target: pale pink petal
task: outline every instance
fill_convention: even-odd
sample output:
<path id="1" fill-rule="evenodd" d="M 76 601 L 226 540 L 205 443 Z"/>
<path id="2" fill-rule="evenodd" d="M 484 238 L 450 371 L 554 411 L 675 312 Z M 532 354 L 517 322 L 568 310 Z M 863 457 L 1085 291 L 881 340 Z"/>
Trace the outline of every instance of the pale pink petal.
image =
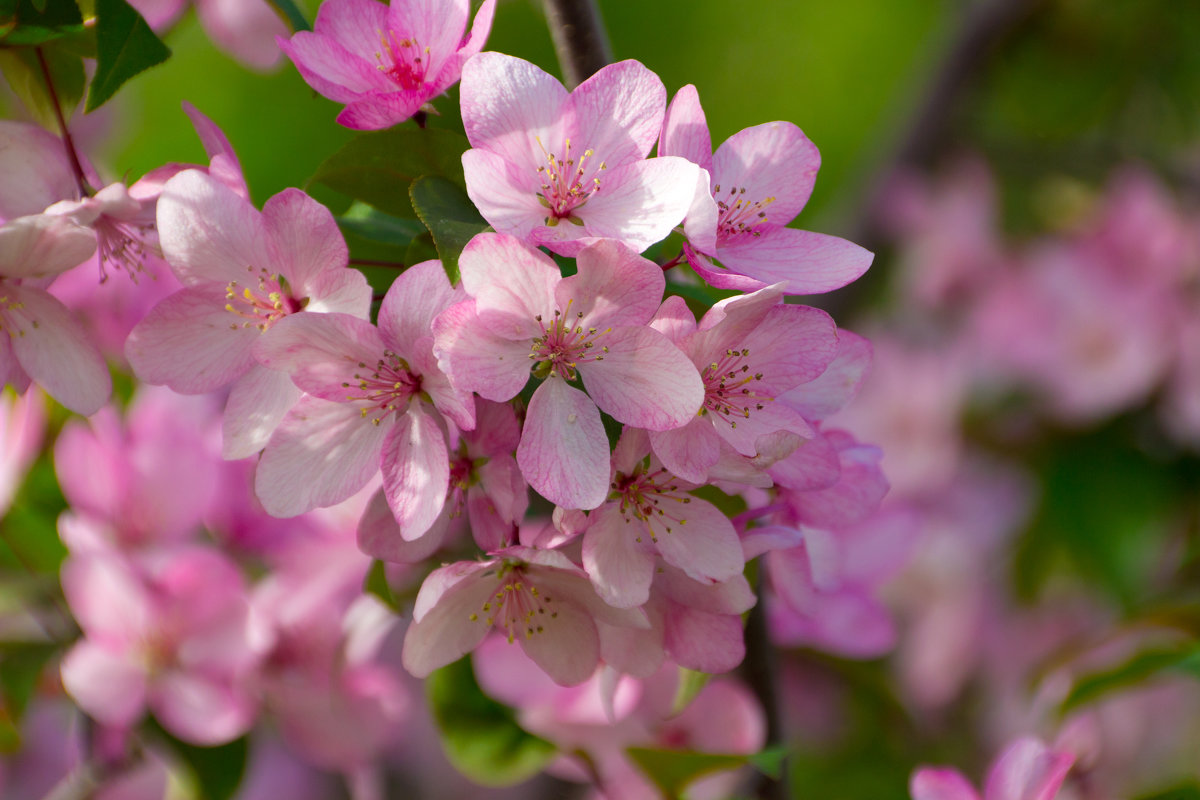
<path id="1" fill-rule="evenodd" d="M 600 505 L 607 494 L 610 473 L 608 441 L 596 406 L 588 396 L 557 377 L 551 377 L 538 387 L 531 399 L 520 444 L 517 450 L 517 461 L 527 481 L 541 495 L 556 504 L 567 508 L 592 509 Z"/>
<path id="2" fill-rule="evenodd" d="M 5 178 L 0 184 L 0 218 L 9 219 L 22 216 L 38 214 L 59 200 L 78 198 L 79 190 L 72 168 L 61 139 L 35 124 L 0 119 L 0 172 Z"/>
<path id="3" fill-rule="evenodd" d="M 254 346 L 253 353 L 259 364 L 271 369 L 286 372 L 301 390 L 326 400 L 344 402 L 359 394 L 360 376 L 367 376 L 383 356 L 385 348 L 376 328 L 368 322 L 346 314 L 330 313 L 300 313 L 285 317 L 267 331 Z"/>
<path id="4" fill-rule="evenodd" d="M 24 372 L 64 406 L 83 415 L 95 413 L 108 399 L 111 393 L 111 378 L 106 365 L 89 336 L 72 314 L 61 302 L 45 291 L 28 286 L 9 285 L 0 289 L 7 292 L 9 306 L 0 315 L 15 358 Z"/>
<path id="5" fill-rule="evenodd" d="M 513 407 L 506 403 L 497 403 L 478 398 L 475 402 L 476 408 L 477 427 L 469 436 L 471 452 L 477 452 L 482 455 L 491 456 L 510 454 L 514 451 L 520 440 L 520 425 Z"/>
<path id="6" fill-rule="evenodd" d="M 347 266 L 349 254 L 343 237 L 329 210 L 298 189 L 288 188 L 267 200 L 262 211 L 262 216 L 278 257 L 279 272 L 289 281 L 296 296 L 302 297 L 307 295 L 314 280 L 329 270 L 342 269 Z"/>
<path id="7" fill-rule="evenodd" d="M 590 525 L 584 534 L 582 549 L 583 565 L 598 595 L 610 605 L 623 608 L 642 605 L 648 600 L 650 587 L 654 574 L 655 561 L 650 545 L 650 534 L 644 522 L 624 516 L 615 504 L 608 504 L 593 512 Z"/>
<path id="8" fill-rule="evenodd" d="M 161 248 L 172 270 L 185 286 L 211 281 L 223 284 L 233 281 L 245 283 L 249 269 L 273 271 L 274 262 L 269 242 L 270 237 L 261 215 L 247 200 L 216 179 L 198 170 L 190 170 L 181 173 L 167 182 L 157 204 L 157 226 Z"/>
<path id="9" fill-rule="evenodd" d="M 543 595 L 567 599 L 584 609 L 597 621 L 616 626 L 643 628 L 650 626 L 647 616 L 641 608 L 616 608 L 604 602 L 596 593 L 585 573 L 558 551 L 532 549 L 517 547 L 508 550 L 529 561 L 527 572 L 531 584 L 539 587 Z"/>
<path id="10" fill-rule="evenodd" d="M 529 340 L 542 332 L 535 318 L 540 316 L 548 326 L 553 318 L 555 289 L 561 278 L 559 268 L 548 256 L 527 246 L 511 235 L 483 233 L 474 237 L 465 247 L 459 261 L 463 287 L 468 295 L 475 301 L 475 310 L 483 327 L 496 334 L 511 339 Z"/>
<path id="11" fill-rule="evenodd" d="M 199 0 L 196 4 L 197 14 L 205 30 L 216 45 L 242 62 L 258 70 L 268 70 L 278 62 L 280 54 L 274 38 L 287 34 L 288 29 L 266 0 Z"/>
<path id="12" fill-rule="evenodd" d="M 487 572 L 494 562 L 460 561 L 440 567 L 432 571 L 422 583 L 413 606 L 413 620 L 419 622 L 434 608 L 440 603 L 443 596 L 460 583 L 480 572 Z"/>
<path id="13" fill-rule="evenodd" d="M 374 63 L 374 54 L 382 48 L 381 31 L 388 30 L 388 6 L 376 0 L 336 0 L 320 4 L 314 24 L 314 30 L 317 35 L 331 38 L 357 57 Z"/>
<path id="14" fill-rule="evenodd" d="M 139 577 L 119 557 L 102 555 L 66 560 L 61 571 L 61 583 L 73 615 L 88 637 L 115 646 L 136 646 L 148 633 L 154 623 L 154 611 L 151 598 L 145 590 Z"/>
<path id="15" fill-rule="evenodd" d="M 475 429 L 475 403 L 472 391 L 452 380 L 442 371 L 437 358 L 431 350 L 435 340 L 431 337 L 427 337 L 419 343 L 416 351 L 407 358 L 411 368 L 410 373 L 420 377 L 420 391 L 428 396 L 436 410 L 453 422 L 460 430 L 467 431 Z"/>
<path id="16" fill-rule="evenodd" d="M 326 271 L 315 279 L 308 288 L 310 292 L 305 310 L 312 312 L 331 313 L 344 313 L 364 320 L 368 319 L 372 298 L 372 290 L 363 273 L 355 269 L 335 269 Z"/>
<path id="17" fill-rule="evenodd" d="M 209 118 L 185 100 L 182 104 L 183 109 L 191 121 L 197 135 L 210 159 L 221 157 L 225 158 L 230 166 L 234 167 L 240 177 L 240 164 L 229 140 L 220 128 Z"/>
<path id="18" fill-rule="evenodd" d="M 811 194 L 820 165 L 819 151 L 797 126 L 788 122 L 770 122 L 744 129 L 727 139 L 713 155 L 712 180 L 723 188 L 713 193 L 719 198 L 731 189 L 744 190 L 744 197 L 752 203 L 774 198 L 765 208 L 770 221 L 778 225 L 786 225 L 799 213 Z"/>
<path id="19" fill-rule="evenodd" d="M 616 627 L 601 623 L 597 624 L 601 645 L 601 655 L 606 665 L 635 678 L 647 678 L 659 670 L 665 658 L 662 615 L 655 610 L 656 606 L 653 602 L 646 607 L 652 626 L 647 628 Z"/>
<path id="20" fill-rule="evenodd" d="M 843 407 L 855 396 L 872 360 L 872 347 L 869 340 L 843 329 L 838 332 L 838 351 L 834 359 L 820 376 L 785 393 L 782 400 L 811 420 L 821 420 Z"/>
<path id="21" fill-rule="evenodd" d="M 680 570 L 667 566 L 656 575 L 656 590 L 678 604 L 711 614 L 728 615 L 741 615 L 756 604 L 755 593 L 744 576 L 738 575 L 724 582 L 704 583 L 693 580 Z"/>
<path id="22" fill-rule="evenodd" d="M 989 771 L 985 785 L 984 800 L 1053 800 L 1075 760 L 1073 753 L 1052 750 L 1033 737 L 1024 737 L 1012 743 L 1004 752 Z"/>
<path id="23" fill-rule="evenodd" d="M 759 403 L 761 409 L 749 403 L 745 406 L 747 417 L 740 416 L 736 413 L 721 415 L 711 415 L 714 427 L 721 437 L 744 456 L 754 456 L 759 453 L 758 441 L 761 437 L 782 431 L 792 433 L 802 439 L 812 438 L 816 433 L 804 418 L 797 412 L 779 402 Z"/>
<path id="24" fill-rule="evenodd" d="M 374 424 L 362 417 L 358 408 L 349 404 L 331 402 L 312 397 L 304 397 L 285 417 L 263 452 L 256 474 L 256 493 L 268 513 L 277 517 L 292 517 L 318 507 L 331 506 L 348 498 L 364 486 L 378 471 L 382 446 L 389 427 Z"/>
<path id="25" fill-rule="evenodd" d="M 683 247 L 688 263 L 704 281 L 714 288 L 735 290 L 745 292 L 753 292 L 771 284 L 756 279 L 744 276 L 713 263 L 708 256 L 701 252 L 689 242 L 685 241 Z"/>
<path id="26" fill-rule="evenodd" d="M 786 282 L 788 294 L 810 294 L 823 293 L 842 287 L 860 277 L 870 265 L 874 257 L 872 253 L 849 241 L 829 235 L 781 227 L 763 229 L 760 236 L 743 236 L 718 248 L 717 256 L 729 270 L 765 283 Z"/>
<path id="27" fill-rule="evenodd" d="M 649 438 L 655 454 L 670 472 L 692 483 L 702 484 L 707 482 L 709 469 L 719 460 L 721 450 L 719 437 L 710 421 L 703 417 L 697 416 L 681 428 L 665 431 L 652 431 Z"/>
<path id="28" fill-rule="evenodd" d="M 464 292 L 451 286 L 440 261 L 432 260 L 412 265 L 395 279 L 384 297 L 378 316 L 378 326 L 384 342 L 388 348 L 406 357 L 420 349 L 431 347 L 431 341 L 422 343 L 426 339 L 431 340 L 433 320 L 445 309 L 466 299 Z"/>
<path id="29" fill-rule="evenodd" d="M 255 364 L 252 350 L 261 333 L 257 327 L 238 324 L 243 320 L 225 309 L 227 301 L 224 286 L 209 283 L 184 289 L 169 296 L 155 306 L 131 332 L 126 343 L 125 354 L 138 378 L 150 384 L 165 385 L 183 394 L 200 394 L 213 391 L 239 378 Z"/>
<path id="30" fill-rule="evenodd" d="M 590 678 L 595 671 L 599 660 L 599 637 L 594 619 L 586 610 L 567 600 L 553 604 L 556 617 L 550 618 L 549 613 L 539 620 L 543 630 L 518 638 L 525 653 L 557 683 L 564 686 L 576 685 Z"/>
<path id="31" fill-rule="evenodd" d="M 436 76 L 445 60 L 461 44 L 470 12 L 470 0 L 408 0 L 407 2 L 392 4 L 389 9 L 388 22 L 390 28 L 411 39 L 425 51 L 426 81 Z"/>
<path id="32" fill-rule="evenodd" d="M 662 304 L 649 323 L 649 327 L 662 333 L 676 345 L 681 346 L 685 339 L 697 330 L 697 326 L 695 316 L 688 307 L 686 302 L 681 296 L 670 296 L 664 300 Z"/>
<path id="33" fill-rule="evenodd" d="M 695 85 L 687 84 L 678 91 L 667 108 L 657 152 L 659 156 L 680 156 L 711 172 L 712 154 L 711 138 L 705 115 L 699 101 Z"/>
<path id="34" fill-rule="evenodd" d="M 703 612 L 675 603 L 669 603 L 664 624 L 665 629 L 664 648 L 674 661 L 683 667 L 712 674 L 726 672 L 735 668 L 744 659 L 745 651 L 741 618 L 737 615 L 713 614 Z"/>
<path id="35" fill-rule="evenodd" d="M 574 113 L 572 136 L 578 146 L 591 149 L 612 168 L 645 158 L 659 136 L 666 104 L 666 90 L 658 76 L 637 61 L 626 60 L 605 66 L 578 86 L 571 94 L 568 108 Z"/>
<path id="36" fill-rule="evenodd" d="M 688 211 L 684 221 L 684 234 L 689 245 L 703 253 L 713 255 L 717 254 L 718 238 L 718 225 L 721 213 L 710 187 L 711 177 L 708 171 L 702 169 L 697 172 L 697 183 L 691 206 Z"/>
<path id="37" fill-rule="evenodd" d="M 553 292 L 558 308 L 571 317 L 578 316 L 578 324 L 584 328 L 603 328 L 646 324 L 658 310 L 665 284 L 662 270 L 657 265 L 614 240 L 600 240 L 582 249 L 577 258 L 578 273 L 560 281 Z"/>
<path id="38" fill-rule="evenodd" d="M 528 507 L 528 487 L 514 459 L 509 455 L 492 456 L 487 463 L 479 467 L 479 484 L 468 488 L 466 504 L 472 534 L 478 546 L 488 552 L 508 546 L 517 539 L 516 526 L 522 520 Z"/>
<path id="39" fill-rule="evenodd" d="M 56 275 L 83 263 L 95 252 L 97 244 L 96 234 L 92 229 L 78 225 L 69 217 L 43 214 L 11 219 L 0 226 L 0 276 L 11 278 L 40 278 Z"/>
<path id="40" fill-rule="evenodd" d="M 183 741 L 202 746 L 212 746 L 227 743 L 246 733 L 253 724 L 257 713 L 257 704 L 247 691 L 235 686 L 229 678 L 214 678 L 194 673 L 171 672 L 158 680 L 150 689 L 149 703 L 156 717 L 168 731 Z"/>
<path id="41" fill-rule="evenodd" d="M 499 586 L 494 576 L 462 579 L 440 596 L 437 603 L 418 619 L 414 611 L 414 621 L 408 628 L 403 645 L 402 664 L 408 672 L 418 678 L 425 678 L 434 670 L 453 662 L 476 647 L 492 627 L 486 621 L 483 607 Z"/>
<path id="42" fill-rule="evenodd" d="M 450 527 L 446 510 L 439 516 L 425 533 L 411 542 L 405 540 L 382 489 L 373 495 L 359 522 L 357 530 L 357 543 L 360 550 L 374 558 L 396 563 L 415 564 L 424 561 L 440 548 Z"/>
<path id="43" fill-rule="evenodd" d="M 76 644 L 64 657 L 61 667 L 61 676 L 64 688 L 74 701 L 88 714 L 104 724 L 120 728 L 129 728 L 140 719 L 145 710 L 146 674 L 134 654 L 124 650 L 116 650 L 85 640 Z"/>
<path id="44" fill-rule="evenodd" d="M 301 399 L 302 391 L 296 387 L 288 373 L 256 365 L 234 382 L 226 402 L 222 427 L 222 456 L 227 460 L 236 460 L 248 457 L 262 450 L 285 415 Z"/>
<path id="45" fill-rule="evenodd" d="M 449 477 L 449 463 L 445 435 L 435 420 L 416 402 L 396 421 L 384 442 L 381 457 L 385 494 L 405 540 L 412 541 L 425 533 L 441 513 L 447 493 Z"/>
<path id="46" fill-rule="evenodd" d="M 581 362 L 579 366 L 585 387 L 597 405 L 620 422 L 654 431 L 683 427 L 695 417 L 704 400 L 704 389 L 699 374 L 689 358 L 663 335 L 647 327 L 623 327 L 596 338 L 597 343 L 607 348 L 600 359 Z"/>
<path id="47" fill-rule="evenodd" d="M 741 574 L 744 562 L 740 541 L 728 517 L 710 503 L 697 497 L 691 497 L 689 502 L 667 510 L 666 516 L 656 518 L 657 547 L 666 562 L 682 570 L 690 577 L 698 581 L 722 582 Z"/>
<path id="48" fill-rule="evenodd" d="M 778 485 L 800 491 L 809 491 L 827 488 L 836 484 L 840 476 L 841 468 L 838 453 L 825 437 L 818 435 L 804 441 L 793 453 L 771 465 L 768 469 L 769 473 Z"/>
<path id="49" fill-rule="evenodd" d="M 543 225 L 547 217 L 547 209 L 540 203 L 539 184 L 518 171 L 502 156 L 483 149 L 471 149 L 463 153 L 462 160 L 468 196 L 484 218 L 496 232 L 511 235 L 523 241 L 531 241 L 534 229 Z M 530 170 L 536 179 L 539 175 Z"/>
<path id="50" fill-rule="evenodd" d="M 528 175 L 532 185 L 540 177 L 536 170 L 545 164 L 546 152 L 556 150 L 564 140 L 563 117 L 568 93 L 559 81 L 529 62 L 499 53 L 484 52 L 469 60 L 463 67 L 460 94 L 464 127 L 472 146 L 497 154 Z"/>
<path id="51" fill-rule="evenodd" d="M 911 778 L 909 789 L 913 800 L 979 800 L 979 795 L 963 775 L 956 770 L 945 768 L 938 769 L 925 767 L 918 769 Z"/>
<path id="52" fill-rule="evenodd" d="M 448 376 L 452 384 L 464 390 L 477 392 L 482 398 L 503 403 L 513 398 L 524 388 L 530 377 L 529 340 L 516 340 L 495 335 L 481 326 L 476 315 L 474 301 L 465 301 L 451 307 L 438 316 L 433 327 L 439 369 Z"/>

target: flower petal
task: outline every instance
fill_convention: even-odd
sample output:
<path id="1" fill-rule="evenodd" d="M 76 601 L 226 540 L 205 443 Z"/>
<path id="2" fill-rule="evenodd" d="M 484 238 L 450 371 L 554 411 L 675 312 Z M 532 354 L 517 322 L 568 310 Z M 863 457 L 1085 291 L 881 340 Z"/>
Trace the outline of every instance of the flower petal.
<path id="1" fill-rule="evenodd" d="M 570 386 L 561 378 L 551 377 L 538 387 L 531 398 L 521 441 L 517 450 L 517 461 L 527 481 L 541 495 L 559 506 L 586 510 L 598 507 L 607 495 L 610 474 L 608 441 L 596 405 L 585 393 Z"/>
<path id="2" fill-rule="evenodd" d="M 644 605 L 647 601 L 654 574 L 655 559 L 649 548 L 649 532 L 644 522 L 626 518 L 615 504 L 607 504 L 593 513 L 590 524 L 583 537 L 582 553 L 583 565 L 598 595 L 606 602 L 616 607 L 625 608 Z"/>
<path id="3" fill-rule="evenodd" d="M 842 287 L 860 277 L 872 263 L 874 254 L 855 244 L 835 236 L 781 227 L 764 229 L 759 237 L 745 236 L 718 248 L 717 256 L 729 270 L 767 284 L 786 281 L 788 294 L 810 294 L 823 293 Z"/>
<path id="4" fill-rule="evenodd" d="M 426 533 L 440 514 L 445 503 L 449 478 L 449 459 L 444 433 L 433 417 L 425 413 L 420 402 L 413 402 L 392 427 L 384 442 L 381 457 L 385 495 L 399 525 L 402 538 L 411 542 Z"/>

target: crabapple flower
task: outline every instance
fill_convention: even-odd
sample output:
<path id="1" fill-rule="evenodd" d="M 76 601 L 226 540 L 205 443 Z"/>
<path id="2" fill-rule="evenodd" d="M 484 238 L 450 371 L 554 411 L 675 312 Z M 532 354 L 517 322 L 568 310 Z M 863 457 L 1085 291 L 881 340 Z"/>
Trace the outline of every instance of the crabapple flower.
<path id="1" fill-rule="evenodd" d="M 280 54 L 275 42 L 276 37 L 287 33 L 287 27 L 266 0 L 195 0 L 196 15 L 205 31 L 216 46 L 242 63 L 257 70 L 268 70 L 277 64 Z M 189 0 L 131 0 L 130 5 L 134 6 L 154 30 L 161 31 L 176 22 L 186 9 Z"/>
<path id="2" fill-rule="evenodd" d="M 272 336 L 261 340 L 255 354 L 263 365 L 289 374 L 297 387 L 308 393 L 287 415 L 266 446 L 256 474 L 256 492 L 269 514 L 287 517 L 340 502 L 359 490 L 382 468 L 385 494 L 406 541 L 426 533 L 442 511 L 449 484 L 449 456 L 439 411 L 466 429 L 474 428 L 474 406 L 468 393 L 451 385 L 434 360 L 430 324 L 441 311 L 464 298 L 462 290 L 451 287 L 439 261 L 425 261 L 401 273 L 385 296 L 379 314 L 379 328 L 348 314 L 302 314 L 280 321 Z"/>
<path id="3" fill-rule="evenodd" d="M 89 415 L 101 408 L 111 392 L 111 378 L 101 355 L 67 308 L 43 288 L 57 275 L 81 263 L 96 250 L 95 234 L 66 218 L 46 215 L 16 217 L 0 226 L 0 379 L 23 392 L 32 379 L 63 405 L 80 414 Z"/>
<path id="4" fill-rule="evenodd" d="M 703 483 L 721 455 L 721 439 L 745 457 L 758 455 L 758 437 L 783 430 L 806 439 L 814 434 L 807 421 L 787 404 L 776 402 L 786 392 L 821 375 L 837 353 L 838 334 L 832 319 L 823 311 L 805 306 L 783 304 L 783 284 L 777 284 L 754 293 L 721 301 L 706 314 L 697 328 L 682 298 L 669 298 L 655 319 L 673 318 L 679 322 L 661 327 L 692 360 L 704 382 L 705 396 L 700 415 L 680 429 L 650 433 L 650 443 L 666 468 L 688 481 Z"/>
<path id="5" fill-rule="evenodd" d="M 1071 752 L 1052 750 L 1033 737 L 1024 737 L 1013 742 L 992 766 L 989 771 L 982 800 L 1054 800 L 1076 758 Z M 913 800 L 980 800 L 980 796 L 962 774 L 953 769 L 938 769 L 925 767 L 917 770 L 911 778 L 910 790 Z"/>
<path id="6" fill-rule="evenodd" d="M 564 255 L 575 256 L 589 238 L 613 238 L 640 252 L 665 237 L 684 218 L 702 175 L 683 158 L 647 158 L 662 125 L 666 94 L 660 79 L 637 61 L 626 61 L 604 67 L 570 93 L 554 78 L 526 61 L 498 53 L 482 53 L 464 66 L 461 92 L 462 118 L 472 149 L 462 155 L 467 191 L 479 211 L 495 230 Z"/>
<path id="7" fill-rule="evenodd" d="M 0 454 L 0 511 L 0 515 L 6 513 L 30 466 L 40 452 L 47 425 L 44 396 L 37 392 L 29 392 L 19 397 L 7 391 L 0 393 Z"/>
<path id="8" fill-rule="evenodd" d="M 658 148 L 659 157 L 681 156 L 707 170 L 709 185 L 698 193 L 685 221 L 686 251 L 690 265 L 713 287 L 750 291 L 783 281 L 789 294 L 824 293 L 848 284 L 863 274 L 871 263 L 874 255 L 857 245 L 838 237 L 784 227 L 801 211 L 811 194 L 821 159 L 816 148 L 796 125 L 786 122 L 772 122 L 741 130 L 713 152 L 706 120 L 695 87 L 688 84 L 677 93 L 666 113 Z M 721 266 L 714 265 L 710 259 L 720 260 Z"/>
<path id="9" fill-rule="evenodd" d="M 658 556 L 694 580 L 707 583 L 724 582 L 742 574 L 744 561 L 738 536 L 730 520 L 712 504 L 687 492 L 697 485 L 678 479 L 651 457 L 647 466 L 643 461 L 651 452 L 646 432 L 633 428 L 626 428 L 614 452 L 610 500 L 590 514 L 582 545 L 583 565 L 599 595 L 609 604 L 619 607 L 639 606 L 647 602 Z"/>
<path id="10" fill-rule="evenodd" d="M 402 659 L 406 670 L 420 678 L 474 650 L 494 627 L 512 642 L 519 641 L 524 652 L 559 685 L 575 685 L 588 679 L 595 671 L 601 656 L 597 622 L 622 627 L 645 627 L 648 623 L 641 609 L 615 609 L 599 599 L 585 574 L 561 553 L 518 546 L 495 552 L 487 562 L 458 562 L 433 571 L 422 585 L 414 605 L 413 620 L 405 637 Z"/>
<path id="11" fill-rule="evenodd" d="M 225 414 L 224 457 L 243 458 L 261 449 L 284 414 L 301 396 L 287 375 L 256 364 L 252 348 L 281 319 L 301 311 L 340 312 L 366 319 L 372 293 L 362 273 L 348 268 L 348 250 L 330 212 L 299 190 L 289 189 L 269 199 L 261 213 L 219 179 L 192 169 L 168 180 L 158 201 L 158 230 L 163 253 L 184 288 L 162 300 L 130 333 L 125 353 L 139 379 L 187 394 L 202 394 L 233 384 Z"/>
<path id="12" fill-rule="evenodd" d="M 579 253 L 577 274 L 563 279 L 553 260 L 506 234 L 480 234 L 470 241 L 459 258 L 463 285 L 471 299 L 450 308 L 433 322 L 439 364 L 455 384 L 495 402 L 506 402 L 523 389 L 531 372 L 543 381 L 531 398 L 516 459 L 528 483 L 546 498 L 563 507 L 590 509 L 601 505 L 609 491 L 609 448 L 599 409 L 624 424 L 658 431 L 683 426 L 695 415 L 703 398 L 703 387 L 695 367 L 664 335 L 646 326 L 659 304 L 665 284 L 661 269 L 614 240 L 592 243 Z M 569 384 L 580 377 L 587 394 Z"/>
<path id="13" fill-rule="evenodd" d="M 496 0 L 485 0 L 475 16 L 470 35 L 464 37 L 470 10 L 470 0 L 396 0 L 390 7 L 374 0 L 331 0 L 320 6 L 312 32 L 301 31 L 289 38 L 277 37 L 276 41 L 310 86 L 330 100 L 347 104 L 336 120 L 346 127 L 361 130 L 383 129 L 404 121 L 459 80 L 465 62 L 480 51 L 490 31 Z"/>

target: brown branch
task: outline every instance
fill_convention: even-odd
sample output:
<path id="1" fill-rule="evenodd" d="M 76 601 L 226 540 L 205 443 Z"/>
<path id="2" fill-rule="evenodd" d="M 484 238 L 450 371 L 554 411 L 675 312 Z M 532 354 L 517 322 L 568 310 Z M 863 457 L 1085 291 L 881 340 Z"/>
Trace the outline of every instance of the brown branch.
<path id="1" fill-rule="evenodd" d="M 611 48 L 598 8 L 593 0 L 543 0 L 549 28 L 566 85 L 571 90 L 613 60 Z"/>
<path id="2" fill-rule="evenodd" d="M 62 136 L 63 140 L 81 195 L 85 197 L 93 193 L 87 180 L 66 122 L 50 71 L 41 47 L 36 47 L 35 51 L 45 82 L 47 90 Z"/>

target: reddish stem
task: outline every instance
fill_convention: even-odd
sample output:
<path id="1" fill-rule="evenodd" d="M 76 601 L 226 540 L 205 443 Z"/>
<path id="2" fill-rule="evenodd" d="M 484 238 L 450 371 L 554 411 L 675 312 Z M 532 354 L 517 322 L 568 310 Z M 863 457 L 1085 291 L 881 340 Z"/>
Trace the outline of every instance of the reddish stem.
<path id="1" fill-rule="evenodd" d="M 78 185 L 82 196 L 92 195 L 93 191 L 87 180 L 62 111 L 61 107 L 48 66 L 41 48 L 36 46 L 35 51 L 56 118 L 61 131 L 64 144 Z"/>

